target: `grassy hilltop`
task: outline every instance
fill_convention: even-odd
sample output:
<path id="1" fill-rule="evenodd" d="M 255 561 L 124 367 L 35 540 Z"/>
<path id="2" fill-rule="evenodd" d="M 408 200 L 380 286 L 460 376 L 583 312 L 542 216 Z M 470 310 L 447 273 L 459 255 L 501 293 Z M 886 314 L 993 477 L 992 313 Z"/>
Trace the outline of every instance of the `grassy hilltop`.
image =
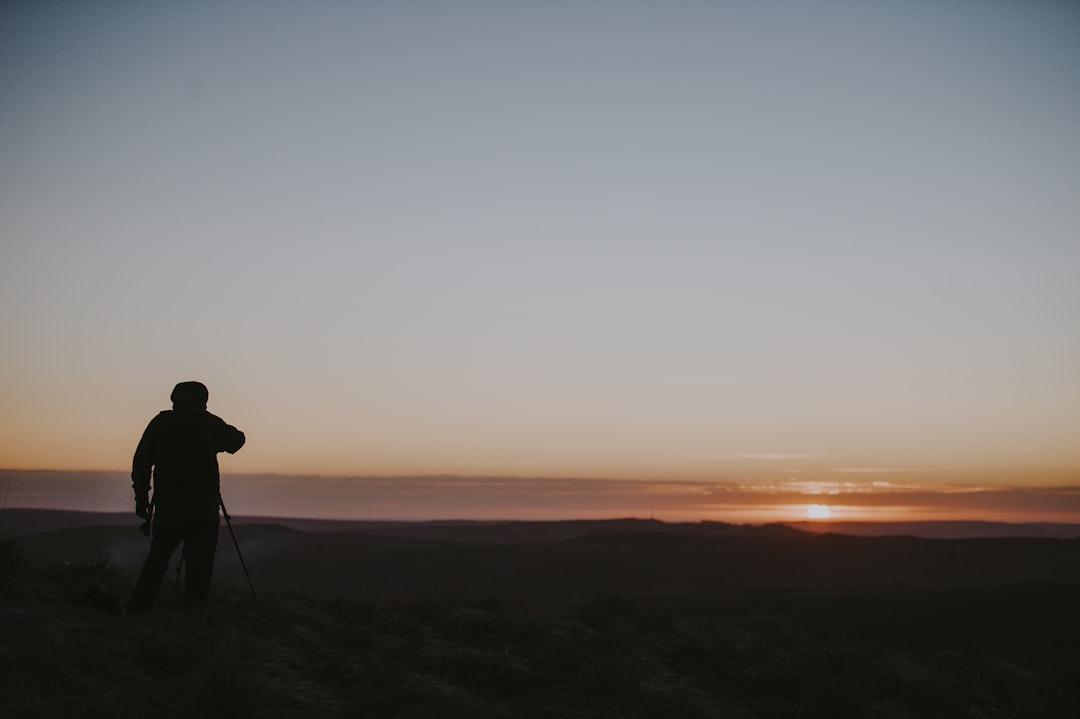
<path id="1" fill-rule="evenodd" d="M 0 542 L 0 715 L 11 717 L 877 717 L 1072 717 L 1080 715 L 1079 584 L 1059 581 L 930 588 L 749 590 L 697 596 L 639 596 L 632 593 L 599 593 L 552 603 L 510 593 L 473 595 L 424 590 L 372 596 L 357 592 L 301 592 L 256 582 L 261 608 L 254 612 L 248 587 L 225 575 L 217 584 L 212 606 L 203 616 L 167 618 L 173 575 L 167 574 L 157 614 L 143 618 L 108 614 L 80 601 L 89 586 L 99 586 L 105 594 L 125 599 L 134 577 L 104 556 L 87 556 L 65 563 L 43 563 L 26 550 L 24 539 Z"/>

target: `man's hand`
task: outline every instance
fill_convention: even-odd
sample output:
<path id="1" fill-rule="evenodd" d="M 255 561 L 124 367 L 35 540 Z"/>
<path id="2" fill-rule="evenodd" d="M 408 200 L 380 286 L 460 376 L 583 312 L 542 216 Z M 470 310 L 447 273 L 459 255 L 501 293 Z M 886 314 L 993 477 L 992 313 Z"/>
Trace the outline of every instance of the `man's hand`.
<path id="1" fill-rule="evenodd" d="M 136 507 L 135 514 L 141 519 L 146 520 L 150 519 L 150 505 L 147 498 L 136 498 Z"/>

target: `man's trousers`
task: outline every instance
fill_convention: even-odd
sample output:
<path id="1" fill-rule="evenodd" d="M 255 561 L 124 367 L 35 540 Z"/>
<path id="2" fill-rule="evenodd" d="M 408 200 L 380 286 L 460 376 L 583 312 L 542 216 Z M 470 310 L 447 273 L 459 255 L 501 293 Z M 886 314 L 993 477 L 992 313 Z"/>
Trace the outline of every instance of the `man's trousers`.
<path id="1" fill-rule="evenodd" d="M 127 607 L 127 613 L 142 614 L 151 612 L 171 557 L 179 546 L 183 544 L 181 560 L 185 565 L 185 612 L 203 607 L 208 601 L 219 528 L 219 521 L 161 525 L 155 522 L 153 529 L 150 551 L 140 573 L 133 596 Z"/>

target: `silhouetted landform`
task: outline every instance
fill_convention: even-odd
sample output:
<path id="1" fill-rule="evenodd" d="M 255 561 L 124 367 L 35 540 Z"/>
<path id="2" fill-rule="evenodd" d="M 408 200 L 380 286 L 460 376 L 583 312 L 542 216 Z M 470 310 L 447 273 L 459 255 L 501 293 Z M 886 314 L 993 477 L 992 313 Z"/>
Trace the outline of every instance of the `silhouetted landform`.
<path id="1" fill-rule="evenodd" d="M 131 526 L 133 522 L 140 522 L 133 513 L 103 513 L 60 510 L 26 509 L 15 508 L 0 510 L 0 536 L 21 536 L 60 529 L 66 529 L 93 526 Z"/>
<path id="2" fill-rule="evenodd" d="M 278 517 L 233 517 L 235 523 L 275 524 L 308 532 L 358 532 L 444 539 L 472 538 L 494 526 L 499 532 L 485 538 L 512 540 L 566 539 L 620 526 L 639 526 L 643 519 L 542 521 L 489 521 L 467 520 L 405 521 L 335 520 Z M 982 538 L 987 537 L 1080 538 L 1080 523 L 960 521 L 869 522 L 814 520 L 776 523 L 772 525 L 737 525 L 705 520 L 699 525 L 736 530 L 775 526 L 785 526 L 807 532 L 845 534 L 860 536 L 911 536 L 925 538 Z M 0 535 L 18 536 L 52 530 L 90 526 L 129 526 L 136 521 L 131 513 L 105 513 L 58 510 L 13 508 L 0 510 Z M 650 520 L 648 524 L 671 527 L 696 527 L 699 523 L 668 523 Z"/>
<path id="3" fill-rule="evenodd" d="M 219 544 L 216 586 L 209 611 L 197 621 L 169 620 L 166 607 L 148 617 L 120 616 L 106 600 L 129 591 L 147 542 L 130 515 L 33 514 L 11 509 L 0 514 L 0 541 L 0 634 L 14 651 L 0 651 L 0 716 L 512 717 L 625 716 L 734 717 L 1080 717 L 1080 540 L 1038 538 L 923 539 L 910 536 L 865 537 L 806 533 L 783 525 L 671 524 L 650 521 L 550 522 L 325 523 L 300 520 L 233 520 L 261 597 L 256 613 L 230 543 Z"/>
<path id="4" fill-rule="evenodd" d="M 780 524 L 755 526 L 718 523 L 672 524 L 649 520 L 538 522 L 332 522 L 313 520 L 235 519 L 234 523 L 245 559 L 258 583 L 266 587 L 389 596 L 429 591 L 481 596 L 495 594 L 545 601 L 576 600 L 600 593 L 656 597 L 707 597 L 741 592 L 823 590 L 896 591 L 922 588 L 971 587 L 1038 582 L 1080 583 L 1080 540 L 1037 537 L 989 537 L 965 539 L 929 539 L 900 534 L 869 536 L 811 533 Z M 145 552 L 146 539 L 137 532 L 130 516 L 56 513 L 39 510 L 7 510 L 0 514 L 0 534 L 19 534 L 26 548 L 38 561 L 58 563 L 95 555 L 106 556 L 117 566 L 134 569 Z M 218 547 L 218 579 L 242 576 L 238 559 L 227 542 Z M 889 527 L 902 532 L 904 524 Z"/>
<path id="5" fill-rule="evenodd" d="M 784 523 L 792 528 L 811 533 L 831 533 L 861 536 L 914 536 L 924 538 L 981 538 L 1002 537 L 1071 539 L 1080 538 L 1080 524 L 1058 523 L 1013 523 L 978 521 L 871 522 L 831 521 L 817 520 Z"/>

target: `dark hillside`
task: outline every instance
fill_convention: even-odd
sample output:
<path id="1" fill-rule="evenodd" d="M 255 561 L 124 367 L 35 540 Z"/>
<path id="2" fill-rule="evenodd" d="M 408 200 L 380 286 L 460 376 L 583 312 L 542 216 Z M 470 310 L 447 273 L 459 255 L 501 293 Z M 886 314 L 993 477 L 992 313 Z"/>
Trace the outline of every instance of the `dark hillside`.
<path id="1" fill-rule="evenodd" d="M 545 602 L 577 601 L 599 593 L 623 593 L 643 597 L 713 597 L 733 593 L 780 590 L 884 592 L 990 586 L 1031 582 L 1080 584 L 1080 540 L 1035 538 L 924 539 L 908 536 L 858 536 L 804 533 L 783 525 L 743 526 L 716 523 L 672 524 L 650 521 L 367 523 L 325 525 L 302 520 L 297 524 L 237 518 L 233 524 L 252 575 L 266 588 L 323 592 L 361 592 L 374 597 L 413 592 L 514 595 Z M 38 512 L 29 518 L 18 510 L 0 511 L 0 534 L 16 534 L 6 527 L 21 527 L 20 544 L 31 559 L 42 564 L 74 563 L 88 556 L 107 557 L 113 565 L 135 572 L 143 559 L 149 543 L 129 516 L 81 515 L 87 526 L 76 526 L 70 512 L 54 517 Z M 219 543 L 218 578 L 242 576 L 235 551 L 223 525 Z M 32 520 L 48 531 L 26 532 Z M 310 531 L 328 525 L 333 531 Z"/>
<path id="2" fill-rule="evenodd" d="M 577 599 L 600 592 L 619 592 L 651 597 L 719 594 L 734 591 L 773 589 L 845 589 L 880 590 L 982 586 L 1022 582 L 1080 582 L 1080 541 L 1034 539 L 924 540 L 906 537 L 863 538 L 781 532 L 711 533 L 704 531 L 603 532 L 555 542 L 444 541 L 349 533 L 298 534 L 285 539 L 244 527 L 242 543 L 251 568 L 277 587 L 330 591 L 361 591 L 376 595 L 422 590 L 472 593 L 518 593 L 537 599 Z M 222 571 L 238 571 L 234 555 L 222 549 Z"/>
<path id="3" fill-rule="evenodd" d="M 1080 668 L 1073 651 L 1080 641 L 1077 613 L 1080 585 L 1051 583 L 878 592 L 773 590 L 651 599 L 631 594 L 597 594 L 551 607 L 516 596 L 420 591 L 374 597 L 361 593 L 283 591 L 260 583 L 261 611 L 253 611 L 247 587 L 227 577 L 218 582 L 210 609 L 199 617 L 168 616 L 170 587 L 157 614 L 138 617 L 107 614 L 85 599 L 87 587 L 97 586 L 104 597 L 123 595 L 132 577 L 98 556 L 54 566 L 35 563 L 17 540 L 3 540 L 0 553 L 0 716 L 24 719 L 66 717 L 299 719 L 303 717 L 511 717 L 868 718 L 979 717 L 1062 719 L 1080 716 Z M 377 554 L 391 550 L 413 559 L 429 553 L 428 576 L 456 555 L 449 544 L 356 536 L 360 546 Z M 522 547 L 533 566 L 546 556 L 564 559 L 592 543 L 608 549 L 629 544 L 644 552 L 645 538 L 613 536 Z M 666 536 L 657 541 L 659 556 L 700 545 L 703 539 Z M 465 565 L 484 561 L 483 544 L 456 545 Z M 326 551 L 346 538 L 328 535 Z M 292 533 L 265 528 L 280 541 Z"/>

